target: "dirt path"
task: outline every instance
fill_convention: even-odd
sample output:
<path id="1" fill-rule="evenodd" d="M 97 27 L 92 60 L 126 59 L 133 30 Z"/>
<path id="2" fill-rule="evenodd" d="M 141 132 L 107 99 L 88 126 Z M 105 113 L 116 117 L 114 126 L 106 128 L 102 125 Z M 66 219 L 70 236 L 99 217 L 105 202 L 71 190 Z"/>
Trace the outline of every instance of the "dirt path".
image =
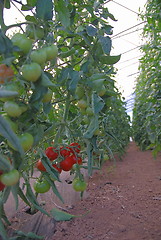
<path id="1" fill-rule="evenodd" d="M 117 162 L 115 169 L 111 164 L 107 163 L 101 172 L 97 172 L 89 181 L 88 191 L 89 195 L 87 198 L 77 204 L 70 212 L 77 215 L 84 214 L 88 209 L 91 212 L 82 218 L 77 218 L 69 222 L 56 223 L 56 232 L 51 240 L 75 240 L 86 240 L 90 239 L 97 240 L 119 240 L 161 240 L 161 156 L 154 160 L 150 151 L 142 152 L 136 147 L 134 143 L 130 143 L 127 153 L 124 157 L 122 162 Z"/>

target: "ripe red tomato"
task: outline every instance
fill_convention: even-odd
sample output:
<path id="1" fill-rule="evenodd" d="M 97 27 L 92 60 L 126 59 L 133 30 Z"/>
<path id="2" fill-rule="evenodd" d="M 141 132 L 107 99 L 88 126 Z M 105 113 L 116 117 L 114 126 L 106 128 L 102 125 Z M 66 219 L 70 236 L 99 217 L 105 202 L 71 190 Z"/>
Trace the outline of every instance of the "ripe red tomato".
<path id="1" fill-rule="evenodd" d="M 60 173 L 62 172 L 62 169 L 60 167 L 59 168 L 57 164 L 53 164 L 52 166 Z"/>
<path id="2" fill-rule="evenodd" d="M 41 160 L 42 159 L 39 159 L 36 164 L 36 168 L 40 171 L 44 171 L 45 173 L 46 169 L 43 164 Z"/>
<path id="3" fill-rule="evenodd" d="M 80 178 L 75 178 L 73 181 L 72 186 L 74 190 L 78 192 L 82 192 L 86 190 L 87 186 L 86 182 L 83 180 L 78 179 Z"/>
<path id="4" fill-rule="evenodd" d="M 52 161 L 56 159 L 58 156 L 58 151 L 56 151 L 54 147 L 48 147 L 45 151 L 46 156 Z"/>
<path id="5" fill-rule="evenodd" d="M 74 142 L 69 145 L 73 148 L 70 148 L 72 152 L 73 152 L 76 153 L 74 152 L 79 153 L 81 149 L 81 147 L 78 143 Z"/>
<path id="6" fill-rule="evenodd" d="M 0 181 L 0 191 L 4 191 L 3 190 L 6 186 Z M 4 174 L 2 173 L 4 172 L 0 170 L 0 175 Z"/>
<path id="7" fill-rule="evenodd" d="M 4 83 L 12 80 L 14 75 L 14 72 L 11 67 L 4 64 L 1 64 L 0 67 L 0 84 L 4 84 Z"/>
<path id="8" fill-rule="evenodd" d="M 65 171 L 70 171 L 72 168 L 73 164 L 77 163 L 76 162 L 76 156 L 74 155 L 72 155 L 67 157 L 62 161 L 60 163 L 60 168 Z"/>
<path id="9" fill-rule="evenodd" d="M 76 157 L 76 162 L 74 162 L 80 165 L 82 165 L 83 160 L 82 159 L 81 157 Z"/>
<path id="10" fill-rule="evenodd" d="M 70 148 L 69 147 L 63 148 L 65 147 L 61 147 L 60 150 L 60 155 L 63 157 L 67 157 L 71 155 L 71 153 L 72 153 Z"/>

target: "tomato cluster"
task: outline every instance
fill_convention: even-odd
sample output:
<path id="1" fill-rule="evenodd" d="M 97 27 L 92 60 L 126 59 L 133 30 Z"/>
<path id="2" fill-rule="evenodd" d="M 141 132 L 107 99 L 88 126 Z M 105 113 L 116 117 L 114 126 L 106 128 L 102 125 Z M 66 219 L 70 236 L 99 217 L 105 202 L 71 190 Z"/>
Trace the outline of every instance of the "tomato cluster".
<path id="1" fill-rule="evenodd" d="M 80 153 L 81 147 L 79 144 L 74 142 L 75 143 L 72 143 L 68 146 L 65 147 L 55 148 L 51 146 L 47 148 L 46 147 L 45 153 L 49 160 L 53 162 L 52 165 L 60 174 L 62 170 L 65 171 L 69 171 L 72 169 L 73 165 L 77 163 L 77 164 L 81 165 L 82 163 L 82 159 L 78 154 Z M 41 160 L 42 159 L 39 159 L 36 164 L 37 169 L 41 171 L 46 171 L 46 170 Z"/>

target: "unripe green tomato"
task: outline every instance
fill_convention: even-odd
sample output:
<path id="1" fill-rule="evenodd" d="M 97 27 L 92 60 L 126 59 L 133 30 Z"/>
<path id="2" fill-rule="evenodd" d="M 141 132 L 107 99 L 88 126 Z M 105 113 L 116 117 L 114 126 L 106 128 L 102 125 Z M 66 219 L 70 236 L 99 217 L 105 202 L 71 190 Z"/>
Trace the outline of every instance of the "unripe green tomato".
<path id="1" fill-rule="evenodd" d="M 18 131 L 18 127 L 17 123 L 12 121 L 7 114 L 4 114 L 2 115 L 3 117 L 8 123 L 13 131 L 14 132 L 16 133 Z"/>
<path id="2" fill-rule="evenodd" d="M 87 186 L 87 183 L 86 182 L 81 180 L 77 178 L 73 180 L 72 186 L 74 190 L 78 192 L 82 192 L 86 190 Z"/>
<path id="3" fill-rule="evenodd" d="M 83 99 L 82 99 L 78 101 L 77 106 L 82 109 L 86 109 L 88 105 L 87 106 L 87 102 Z"/>
<path id="4" fill-rule="evenodd" d="M 43 65 L 46 61 L 47 56 L 46 52 L 44 48 L 36 50 L 35 50 L 31 52 L 30 57 L 32 61 L 37 63 L 41 65 Z"/>
<path id="5" fill-rule="evenodd" d="M 18 46 L 23 53 L 26 54 L 30 51 L 32 47 L 32 43 L 31 39 L 28 39 L 25 35 L 20 33 L 16 33 L 12 38 L 11 40 L 13 43 L 13 45 Z"/>
<path id="6" fill-rule="evenodd" d="M 22 113 L 26 111 L 27 111 L 28 107 L 26 104 L 22 103 L 21 102 L 19 106 L 20 108 Z"/>
<path id="7" fill-rule="evenodd" d="M 44 48 L 46 52 L 47 57 L 46 60 L 48 61 L 52 60 L 56 58 L 58 54 L 58 49 L 56 45 L 49 45 L 51 46 L 44 47 Z"/>
<path id="8" fill-rule="evenodd" d="M 21 70 L 23 78 L 28 81 L 35 82 L 38 80 L 41 75 L 41 72 L 42 70 L 39 64 L 34 62 L 31 62 L 33 63 L 23 65 Z"/>
<path id="9" fill-rule="evenodd" d="M 47 103 L 51 101 L 53 95 L 53 91 L 50 89 L 49 88 L 46 94 L 45 94 L 42 100 L 43 103 Z"/>
<path id="10" fill-rule="evenodd" d="M 12 186 L 14 185 L 19 181 L 20 175 L 18 171 L 19 170 L 14 169 L 12 170 L 11 171 L 7 173 L 3 173 L 0 177 L 0 181 L 5 185 L 8 186 Z"/>
<path id="11" fill-rule="evenodd" d="M 84 90 L 83 86 L 79 86 L 76 88 L 76 92 L 75 92 L 77 99 L 79 99 L 83 98 L 85 94 L 85 90 Z"/>
<path id="12" fill-rule="evenodd" d="M 29 148 L 30 150 L 34 142 L 34 140 L 33 136 L 29 133 L 23 133 L 25 134 L 21 134 L 19 137 L 20 142 L 22 147 L 25 152 L 29 150 Z"/>
<path id="13" fill-rule="evenodd" d="M 8 101 L 6 102 L 5 102 L 3 106 L 4 110 L 9 116 L 14 117 L 19 117 L 22 113 L 21 109 L 17 103 L 12 101 Z"/>
<path id="14" fill-rule="evenodd" d="M 45 179 L 41 181 L 37 180 L 36 183 L 35 181 L 33 186 L 35 191 L 35 192 L 40 193 L 45 193 L 49 191 L 50 189 L 50 185 L 47 181 L 47 179 L 46 181 Z"/>

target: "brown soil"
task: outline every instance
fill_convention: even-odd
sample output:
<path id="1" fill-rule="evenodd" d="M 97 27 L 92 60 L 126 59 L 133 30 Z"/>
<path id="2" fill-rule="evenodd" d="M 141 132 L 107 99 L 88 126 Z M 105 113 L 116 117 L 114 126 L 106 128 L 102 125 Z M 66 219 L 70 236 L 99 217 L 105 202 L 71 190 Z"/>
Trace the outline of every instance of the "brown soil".
<path id="1" fill-rule="evenodd" d="M 117 161 L 116 166 L 111 162 L 106 162 L 102 170 L 94 173 L 93 177 L 88 180 L 88 189 L 84 199 L 82 201 L 78 200 L 78 196 L 77 194 L 75 202 L 68 201 L 68 204 L 61 206 L 67 209 L 70 214 L 80 215 L 86 213 L 89 211 L 87 215 L 69 221 L 56 223 L 51 219 L 46 221 L 46 217 L 40 213 L 36 214 L 32 216 L 21 211 L 18 211 L 12 218 L 12 227 L 9 229 L 15 229 L 19 228 L 23 230 L 34 231 L 39 234 L 45 234 L 45 240 L 98 240 L 144 240 L 161 240 L 161 156 L 158 156 L 156 160 L 153 159 L 151 151 L 141 152 L 134 143 L 130 143 L 126 153 L 122 161 Z M 49 198 L 44 199 L 48 200 L 47 211 L 55 207 L 53 199 Z M 72 185 L 68 184 L 66 188 L 70 189 Z"/>

